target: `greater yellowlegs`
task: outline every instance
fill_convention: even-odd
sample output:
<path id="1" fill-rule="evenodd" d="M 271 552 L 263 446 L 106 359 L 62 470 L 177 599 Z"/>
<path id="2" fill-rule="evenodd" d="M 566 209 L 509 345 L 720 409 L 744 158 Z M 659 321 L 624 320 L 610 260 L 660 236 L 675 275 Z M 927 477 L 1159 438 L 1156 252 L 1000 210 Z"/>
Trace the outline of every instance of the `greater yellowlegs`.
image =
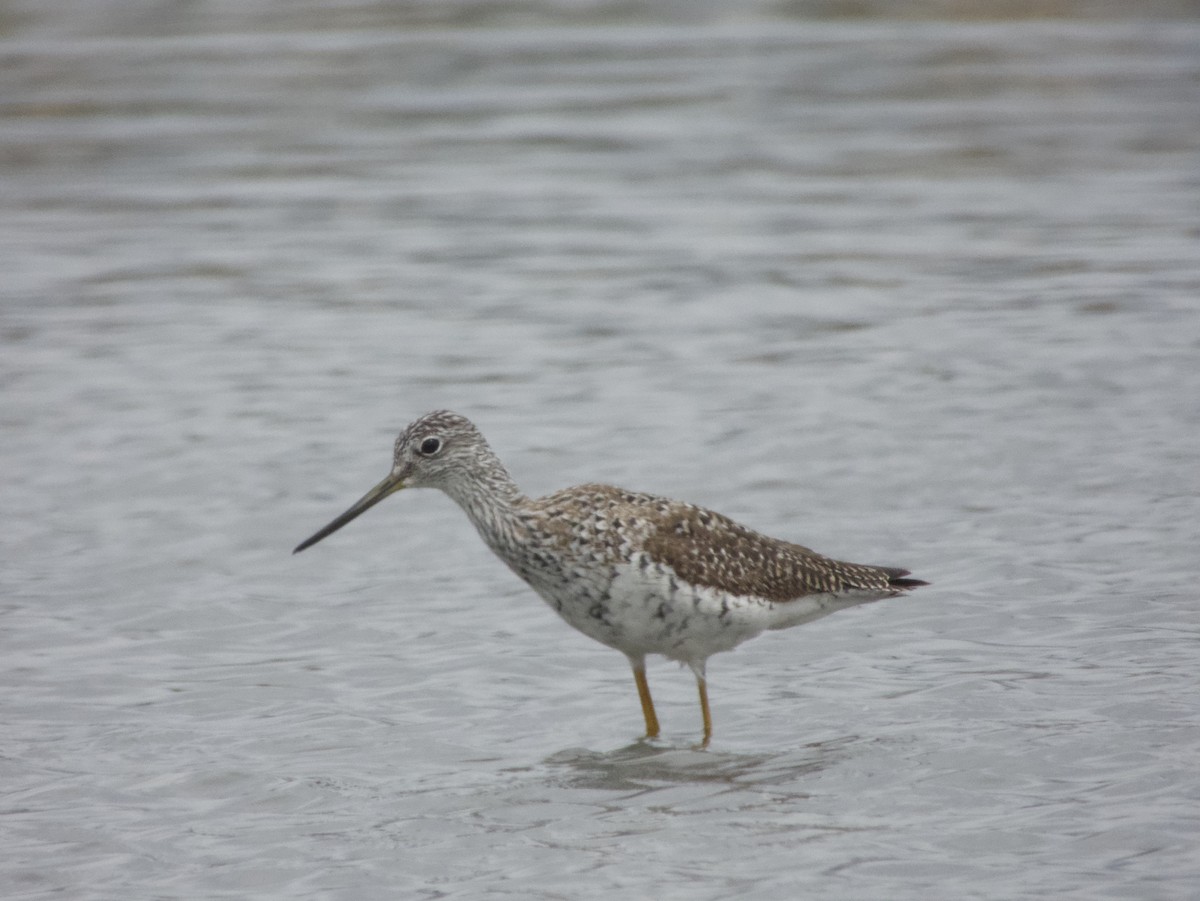
<path id="1" fill-rule="evenodd" d="M 799 625 L 847 607 L 898 595 L 928 583 L 908 577 L 908 570 L 835 561 L 796 544 L 767 537 L 705 508 L 600 484 L 585 484 L 536 499 L 524 496 L 474 424 L 456 413 L 436 410 L 414 421 L 396 439 L 392 472 L 348 510 L 295 548 L 294 554 L 317 543 L 393 493 L 408 487 L 438 487 L 460 505 L 490 548 L 573 627 L 624 654 L 630 660 L 649 738 L 660 732 L 645 673 L 646 655 L 657 654 L 687 664 L 696 676 L 703 721 L 703 745 L 707 745 L 713 732 L 705 676 L 707 658 L 768 630 Z"/>

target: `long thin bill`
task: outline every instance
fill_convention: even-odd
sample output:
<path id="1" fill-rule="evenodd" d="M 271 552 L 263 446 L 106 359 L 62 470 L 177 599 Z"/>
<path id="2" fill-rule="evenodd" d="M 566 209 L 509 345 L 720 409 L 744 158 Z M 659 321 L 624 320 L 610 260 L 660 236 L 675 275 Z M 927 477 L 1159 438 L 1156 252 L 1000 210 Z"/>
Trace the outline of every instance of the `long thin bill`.
<path id="1" fill-rule="evenodd" d="M 293 550 L 293 554 L 298 553 L 315 544 L 339 529 L 391 494 L 404 488 L 403 478 L 391 474 L 373 488 L 344 513 L 300 544 Z"/>

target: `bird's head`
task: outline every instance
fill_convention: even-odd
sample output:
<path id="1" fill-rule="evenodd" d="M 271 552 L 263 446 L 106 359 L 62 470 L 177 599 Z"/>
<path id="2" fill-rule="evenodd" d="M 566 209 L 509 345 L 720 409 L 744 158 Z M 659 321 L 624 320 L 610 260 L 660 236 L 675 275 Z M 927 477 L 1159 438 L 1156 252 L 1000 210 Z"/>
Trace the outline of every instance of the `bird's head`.
<path id="1" fill-rule="evenodd" d="M 401 432 L 395 443 L 392 470 L 383 480 L 340 516 L 296 547 L 293 553 L 297 553 L 327 537 L 390 495 L 409 487 L 438 487 L 455 497 L 456 488 L 498 463 L 479 430 L 466 417 L 444 410 L 426 414 L 413 422 Z"/>

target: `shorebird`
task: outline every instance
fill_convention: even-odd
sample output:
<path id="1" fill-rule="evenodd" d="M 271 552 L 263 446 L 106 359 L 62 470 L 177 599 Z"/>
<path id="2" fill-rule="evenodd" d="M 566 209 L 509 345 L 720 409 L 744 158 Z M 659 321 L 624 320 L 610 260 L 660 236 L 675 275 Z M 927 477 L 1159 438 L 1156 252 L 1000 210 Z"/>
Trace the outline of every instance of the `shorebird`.
<path id="1" fill-rule="evenodd" d="M 463 509 L 487 545 L 568 623 L 586 635 L 625 654 L 631 665 L 649 739 L 661 732 L 646 677 L 645 658 L 653 653 L 687 664 L 696 676 L 703 723 L 702 747 L 709 745 L 713 730 L 706 683 L 706 661 L 711 654 L 729 650 L 768 629 L 782 629 L 815 620 L 840 609 L 898 595 L 928 583 L 910 577 L 905 569 L 849 563 L 827 558 L 803 546 L 768 537 L 703 507 L 601 484 L 584 484 L 535 499 L 524 496 L 476 426 L 462 415 L 436 410 L 412 422 L 396 439 L 390 474 L 345 512 L 296 547 L 295 554 L 324 539 L 391 494 L 409 487 L 440 488 Z"/>

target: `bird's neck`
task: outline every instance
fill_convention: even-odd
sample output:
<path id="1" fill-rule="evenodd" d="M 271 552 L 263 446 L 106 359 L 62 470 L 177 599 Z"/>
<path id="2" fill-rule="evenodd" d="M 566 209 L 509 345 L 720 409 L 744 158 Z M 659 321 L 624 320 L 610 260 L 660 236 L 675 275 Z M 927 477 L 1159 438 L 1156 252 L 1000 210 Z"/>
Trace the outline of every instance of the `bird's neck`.
<path id="1" fill-rule="evenodd" d="M 463 509 L 487 544 L 500 554 L 502 547 L 511 545 L 522 532 L 522 508 L 529 502 L 500 462 L 493 457 L 488 466 L 480 468 L 445 489 L 446 493 Z"/>

